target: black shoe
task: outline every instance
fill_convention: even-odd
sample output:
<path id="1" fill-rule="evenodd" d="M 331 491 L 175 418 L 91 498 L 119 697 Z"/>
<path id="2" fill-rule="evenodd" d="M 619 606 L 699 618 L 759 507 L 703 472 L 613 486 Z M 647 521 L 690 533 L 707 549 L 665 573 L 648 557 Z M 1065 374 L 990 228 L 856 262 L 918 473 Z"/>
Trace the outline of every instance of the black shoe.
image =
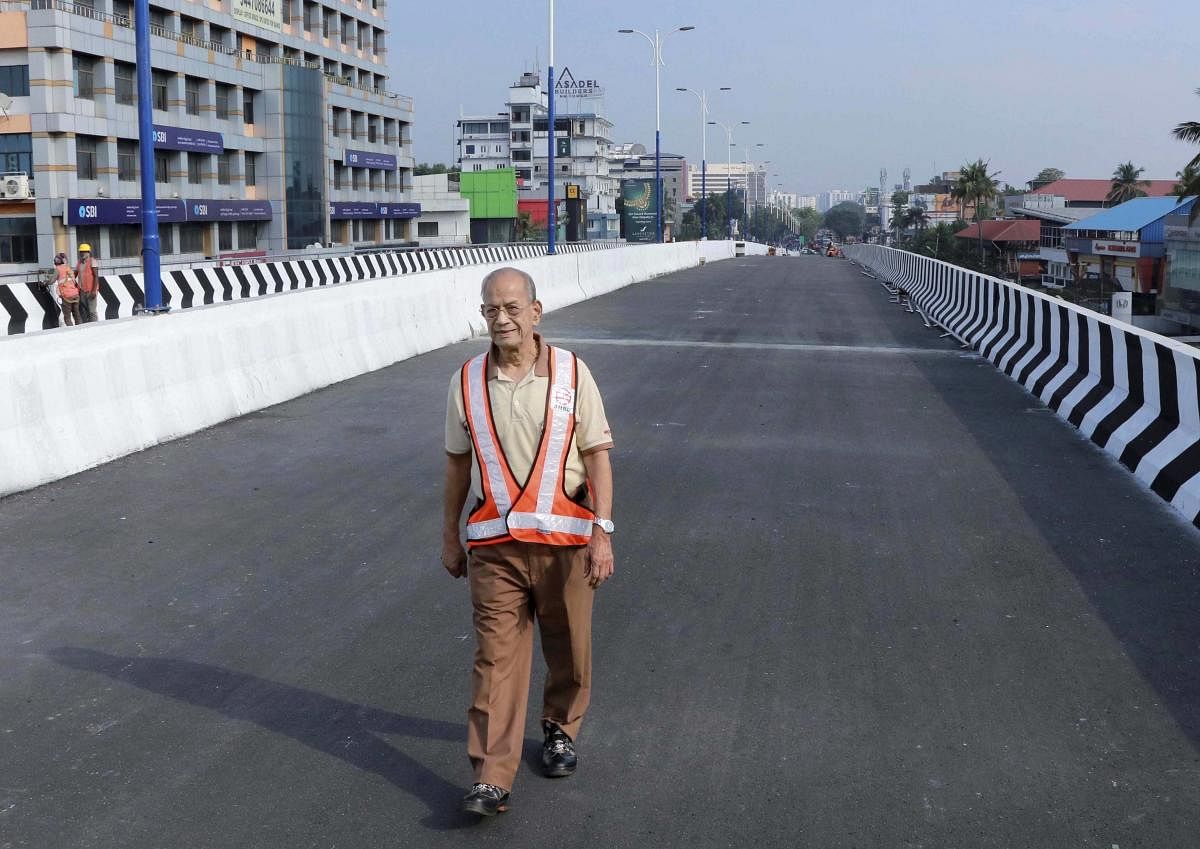
<path id="1" fill-rule="evenodd" d="M 544 720 L 543 725 L 545 736 L 542 754 L 542 766 L 544 775 L 548 777 L 563 777 L 571 775 L 576 769 L 578 760 L 572 740 L 557 724 Z"/>
<path id="2" fill-rule="evenodd" d="M 464 812 L 477 814 L 483 816 L 493 816 L 508 809 L 508 804 L 510 795 L 509 791 L 491 784 L 475 783 L 470 791 L 463 799 L 461 808 Z"/>

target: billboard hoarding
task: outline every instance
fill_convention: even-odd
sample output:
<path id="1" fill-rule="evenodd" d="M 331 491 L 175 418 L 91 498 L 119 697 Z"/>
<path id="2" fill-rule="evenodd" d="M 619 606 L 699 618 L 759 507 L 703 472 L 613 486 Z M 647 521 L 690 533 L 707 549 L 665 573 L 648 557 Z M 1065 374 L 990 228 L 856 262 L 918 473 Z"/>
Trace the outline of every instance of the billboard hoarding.
<path id="1" fill-rule="evenodd" d="M 201 152 L 218 154 L 224 152 L 223 138 L 220 133 L 202 130 L 180 128 L 161 125 L 153 125 L 153 146 L 157 149 Z"/>
<path id="2" fill-rule="evenodd" d="M 192 199 L 158 199 L 156 205 L 159 223 L 183 223 L 193 221 L 215 221 L 270 220 L 272 216 L 271 203 L 265 200 L 247 201 Z M 142 206 L 140 199 L 81 199 L 73 198 L 66 201 L 65 212 L 66 224 L 70 226 L 91 225 L 141 224 Z"/>
<path id="3" fill-rule="evenodd" d="M 398 162 L 395 155 L 351 149 L 344 149 L 343 165 L 349 167 L 362 167 L 374 169 L 396 170 Z"/>
<path id="4" fill-rule="evenodd" d="M 232 0 L 232 16 L 236 19 L 275 32 L 280 32 L 282 25 L 282 0 Z"/>
<path id="5" fill-rule="evenodd" d="M 630 242 L 655 242 L 657 238 L 657 200 L 654 179 L 623 179 L 621 183 L 622 213 L 622 222 L 625 239 Z"/>

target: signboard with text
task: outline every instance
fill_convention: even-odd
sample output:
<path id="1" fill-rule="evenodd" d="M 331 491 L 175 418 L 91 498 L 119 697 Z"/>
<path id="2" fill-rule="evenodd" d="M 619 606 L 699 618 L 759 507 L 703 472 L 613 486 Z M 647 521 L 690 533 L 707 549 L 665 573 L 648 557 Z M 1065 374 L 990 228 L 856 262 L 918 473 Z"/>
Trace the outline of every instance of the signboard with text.
<path id="1" fill-rule="evenodd" d="M 156 204 L 159 223 L 182 223 L 192 221 L 215 221 L 270 220 L 272 216 L 271 203 L 265 200 L 246 201 L 191 199 L 159 199 Z M 142 207 L 140 199 L 68 199 L 65 208 L 66 224 L 70 226 L 129 224 L 141 225 Z"/>
<path id="2" fill-rule="evenodd" d="M 596 80 L 582 79 L 576 79 L 568 67 L 564 67 L 555 84 L 555 95 L 561 97 L 592 98 L 604 97 L 604 89 Z"/>
<path id="3" fill-rule="evenodd" d="M 1140 256 L 1140 243 L 1132 242 L 1124 242 L 1095 240 L 1093 243 L 1093 254 L 1100 256 L 1115 256 L 1136 257 Z"/>
<path id="4" fill-rule="evenodd" d="M 160 125 L 153 125 L 153 140 L 155 149 L 189 151 L 219 154 L 224 152 L 223 138 L 220 133 L 210 131 L 178 128 Z"/>
<path id="5" fill-rule="evenodd" d="M 371 219 L 380 218 L 403 219 L 420 217 L 422 206 L 418 203 L 386 203 L 364 202 L 330 202 L 329 207 L 329 215 L 331 219 Z"/>
<path id="6" fill-rule="evenodd" d="M 374 169 L 397 170 L 397 157 L 394 155 L 368 151 L 344 149 L 343 165 L 349 167 L 362 167 Z"/>
<path id="7" fill-rule="evenodd" d="M 236 19 L 246 23 L 276 32 L 280 32 L 282 25 L 282 0 L 231 0 L 232 6 L 232 16 Z"/>
<path id="8" fill-rule="evenodd" d="M 622 179 L 621 184 L 622 212 L 622 222 L 625 240 L 631 242 L 654 242 L 657 238 L 657 209 L 654 179 Z"/>

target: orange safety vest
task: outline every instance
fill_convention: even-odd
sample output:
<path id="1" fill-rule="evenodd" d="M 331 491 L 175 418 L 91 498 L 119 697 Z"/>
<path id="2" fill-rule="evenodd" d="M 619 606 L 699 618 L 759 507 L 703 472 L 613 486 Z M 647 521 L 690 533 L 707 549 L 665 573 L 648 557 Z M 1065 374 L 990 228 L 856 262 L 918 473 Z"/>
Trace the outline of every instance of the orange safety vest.
<path id="1" fill-rule="evenodd" d="M 496 432 L 487 385 L 489 354 L 483 353 L 464 364 L 461 373 L 464 408 L 479 466 L 483 498 L 468 518 L 466 532 L 468 549 L 514 540 L 560 546 L 586 545 L 591 536 L 594 513 L 565 494 L 565 470 L 567 457 L 574 437 L 577 373 L 575 354 L 550 346 L 549 351 L 549 382 L 542 438 L 527 481 L 519 485 L 506 460 Z"/>
<path id="2" fill-rule="evenodd" d="M 70 301 L 74 301 L 78 299 L 79 295 L 79 289 L 75 281 L 70 275 L 69 269 L 65 264 L 56 266 L 58 291 L 61 298 Z"/>
<path id="3" fill-rule="evenodd" d="M 76 277 L 83 292 L 87 294 L 92 294 L 96 292 L 98 288 L 95 276 L 95 261 L 90 257 L 85 261 L 81 261 L 77 264 L 76 273 Z"/>

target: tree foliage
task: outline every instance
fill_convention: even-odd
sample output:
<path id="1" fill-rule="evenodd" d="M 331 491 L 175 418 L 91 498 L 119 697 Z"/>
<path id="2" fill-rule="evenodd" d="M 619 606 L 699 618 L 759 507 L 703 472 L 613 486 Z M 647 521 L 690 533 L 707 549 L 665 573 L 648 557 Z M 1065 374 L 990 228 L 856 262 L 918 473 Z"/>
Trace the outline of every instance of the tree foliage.
<path id="1" fill-rule="evenodd" d="M 1200 195 L 1200 151 L 1194 156 L 1177 175 L 1180 179 L 1176 187 L 1176 193 L 1180 198 Z M 1200 145 L 1200 121 L 1186 121 L 1179 124 L 1173 131 L 1173 135 L 1178 139 L 1188 143 Z M 1200 215 L 1200 199 L 1193 204 L 1189 219 L 1189 225 L 1193 224 Z M 1195 91 L 1200 96 L 1200 88 Z"/>
<path id="2" fill-rule="evenodd" d="M 848 201 L 837 204 L 824 214 L 824 226 L 834 231 L 843 239 L 850 235 L 857 236 L 862 234 L 865 218 L 865 209 L 858 203 Z"/>
<path id="3" fill-rule="evenodd" d="M 806 242 L 811 244 L 817 231 L 822 225 L 822 215 L 813 208 L 804 208 L 800 209 L 792 209 L 790 213 L 795 222 L 800 234 L 804 236 Z"/>
<path id="4" fill-rule="evenodd" d="M 450 166 L 440 163 L 418 163 L 413 170 L 413 176 L 422 176 L 434 174 L 457 174 L 461 171 L 458 166 Z"/>
<path id="5" fill-rule="evenodd" d="M 1035 190 L 1065 177 L 1065 172 L 1061 169 L 1050 167 L 1041 169 L 1036 176 L 1027 183 L 1030 191 Z"/>
<path id="6" fill-rule="evenodd" d="M 1118 165 L 1113 174 L 1111 186 L 1106 198 L 1110 202 L 1114 204 L 1120 204 L 1137 197 L 1144 197 L 1147 193 L 1142 187 L 1149 187 L 1150 183 L 1140 178 L 1145 168 L 1135 166 L 1131 161 Z"/>
<path id="7" fill-rule="evenodd" d="M 989 173 L 988 168 L 989 162 L 977 158 L 975 162 L 962 166 L 960 174 L 951 191 L 951 195 L 960 201 L 961 208 L 973 203 L 975 211 L 974 218 L 978 232 L 978 251 L 980 266 L 985 262 L 982 233 L 982 222 L 985 210 L 989 209 L 995 198 L 997 190 L 997 179 L 999 172 Z"/>

